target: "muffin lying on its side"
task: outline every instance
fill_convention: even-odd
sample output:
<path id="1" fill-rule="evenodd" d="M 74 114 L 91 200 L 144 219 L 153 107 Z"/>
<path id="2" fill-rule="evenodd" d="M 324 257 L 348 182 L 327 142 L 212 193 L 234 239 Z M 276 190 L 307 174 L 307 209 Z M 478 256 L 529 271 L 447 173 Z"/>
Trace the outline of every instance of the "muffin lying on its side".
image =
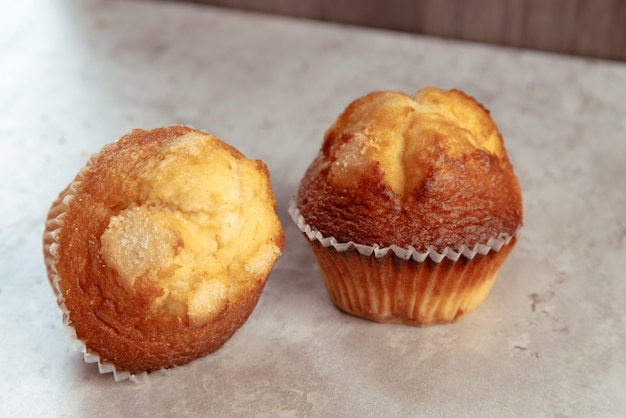
<path id="1" fill-rule="evenodd" d="M 452 322 L 472 311 L 485 299 L 503 261 L 514 245 L 516 235 L 522 224 L 522 199 L 520 187 L 506 154 L 502 139 L 488 112 L 478 103 L 459 90 L 444 91 L 433 88 L 426 88 L 411 96 L 396 92 L 374 92 L 351 103 L 326 133 L 321 150 L 306 172 L 290 211 L 299 228 L 306 236 L 316 256 L 328 291 L 333 302 L 344 311 L 380 322 L 399 322 L 420 325 Z"/>
<path id="2" fill-rule="evenodd" d="M 119 379 L 144 372 L 183 364 L 220 348 L 245 321 L 255 307 L 270 271 L 281 253 L 284 241 L 282 228 L 275 212 L 275 200 L 270 187 L 268 170 L 262 162 L 246 159 L 240 152 L 211 135 L 181 125 L 150 130 L 135 130 L 105 147 L 89 161 L 51 207 L 44 232 L 44 255 L 50 281 L 64 315 L 64 321 L 81 345 L 87 361 L 98 361 L 102 372 L 113 371 Z"/>

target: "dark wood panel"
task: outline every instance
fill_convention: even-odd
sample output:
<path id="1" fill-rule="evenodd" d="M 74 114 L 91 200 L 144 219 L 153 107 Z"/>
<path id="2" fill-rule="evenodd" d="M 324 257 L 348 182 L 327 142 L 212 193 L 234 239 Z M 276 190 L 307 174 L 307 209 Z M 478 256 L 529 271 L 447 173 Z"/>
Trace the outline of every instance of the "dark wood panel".
<path id="1" fill-rule="evenodd" d="M 585 56 L 626 61 L 626 1 L 622 0 L 296 0 L 192 0 L 200 3 L 335 22 L 373 27 L 510 46 L 543 50 Z"/>

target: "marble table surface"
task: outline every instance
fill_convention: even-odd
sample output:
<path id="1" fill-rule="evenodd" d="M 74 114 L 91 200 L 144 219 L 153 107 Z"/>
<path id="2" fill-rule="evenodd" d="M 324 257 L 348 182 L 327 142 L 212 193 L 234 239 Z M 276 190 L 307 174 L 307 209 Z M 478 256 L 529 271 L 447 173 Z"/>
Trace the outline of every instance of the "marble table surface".
<path id="1" fill-rule="evenodd" d="M 0 19 L 0 179 L 3 198 L 0 207 L 0 416 L 255 416 L 376 417 L 380 416 L 607 417 L 626 414 L 626 180 L 626 65 L 402 34 L 217 9 L 196 4 L 108 0 L 26 0 L 5 3 Z M 150 375 L 144 382 L 115 382 L 111 374 L 99 374 L 96 365 L 85 363 L 61 327 L 61 315 L 45 275 L 41 251 L 43 223 L 49 204 L 94 151 L 136 127 L 147 128 L 182 123 L 214 133 L 252 158 L 264 160 L 269 167 L 287 244 L 250 319 L 219 351 L 184 366 Z M 525 224 L 520 240 L 504 266 L 486 303 L 458 324 L 425 328 L 377 324 L 343 314 L 330 303 L 313 256 L 286 212 L 304 170 L 318 151 L 324 131 L 351 100 L 373 90 L 399 90 L 411 93 L 426 85 L 463 89 L 488 107 L 500 128 L 525 194 Z"/>

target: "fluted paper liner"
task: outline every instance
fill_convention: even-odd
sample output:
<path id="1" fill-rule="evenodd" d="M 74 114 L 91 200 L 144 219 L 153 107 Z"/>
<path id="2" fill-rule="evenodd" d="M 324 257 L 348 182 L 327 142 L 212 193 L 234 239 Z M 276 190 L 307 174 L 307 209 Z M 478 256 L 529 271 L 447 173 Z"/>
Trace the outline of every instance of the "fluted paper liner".
<path id="1" fill-rule="evenodd" d="M 457 250 L 446 248 L 438 253 L 433 247 L 422 253 L 411 246 L 405 248 L 393 245 L 388 247 L 373 246 L 350 242 L 339 242 L 333 237 L 325 237 L 318 231 L 308 225 L 292 199 L 288 211 L 298 228 L 306 237 L 317 259 L 326 288 L 333 302 L 341 309 L 352 314 L 380 322 L 397 322 L 420 326 L 453 322 L 468 314 L 484 301 L 490 290 L 502 263 L 514 245 L 517 234 L 503 234 L 471 247 L 463 245 Z"/>
<path id="2" fill-rule="evenodd" d="M 132 374 L 128 371 L 118 370 L 113 364 L 101 362 L 98 355 L 89 351 L 84 342 L 77 337 L 76 332 L 70 321 L 70 313 L 65 304 L 65 299 L 60 290 L 59 283 L 60 278 L 54 262 L 58 254 L 58 246 L 57 233 L 63 228 L 64 224 L 62 215 L 68 210 L 68 203 L 74 195 L 83 178 L 83 174 L 89 167 L 93 158 L 98 154 L 94 154 L 80 171 L 74 180 L 60 195 L 59 199 L 54 202 L 48 213 L 43 239 L 44 249 L 44 258 L 50 284 L 57 298 L 57 302 L 63 314 L 63 325 L 66 332 L 72 340 L 74 349 L 83 353 L 84 361 L 88 363 L 97 363 L 100 374 L 112 373 L 115 381 L 131 380 L 136 383 L 145 382 L 148 378 L 148 373 Z"/>

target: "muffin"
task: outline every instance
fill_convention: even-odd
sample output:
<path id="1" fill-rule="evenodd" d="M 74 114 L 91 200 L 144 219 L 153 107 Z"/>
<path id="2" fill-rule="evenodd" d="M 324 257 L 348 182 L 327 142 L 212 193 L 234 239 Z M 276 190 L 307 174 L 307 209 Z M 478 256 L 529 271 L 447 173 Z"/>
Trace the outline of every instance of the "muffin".
<path id="1" fill-rule="evenodd" d="M 270 186 L 268 170 L 263 162 L 246 159 L 240 152 L 213 136 L 184 126 L 172 126 L 149 130 L 134 130 L 94 155 L 52 205 L 48 214 L 44 235 L 44 258 L 49 279 L 64 315 L 64 322 L 84 352 L 86 361 L 98 361 L 101 372 L 114 371 L 117 379 L 183 364 L 220 348 L 246 320 L 256 305 L 270 271 L 280 255 L 284 244 L 283 230 L 275 212 L 276 202 Z"/>
<path id="2" fill-rule="evenodd" d="M 332 301 L 341 309 L 351 314 L 381 322 L 396 322 L 422 326 L 456 321 L 475 309 L 488 295 L 500 267 L 516 242 L 516 236 L 522 224 L 522 201 L 521 190 L 499 133 L 488 111 L 475 100 L 458 90 L 445 91 L 434 88 L 424 88 L 412 96 L 392 91 L 373 92 L 352 102 L 326 132 L 321 150 L 306 171 L 290 209 L 292 217 L 306 237 L 317 259 L 324 282 Z"/>

